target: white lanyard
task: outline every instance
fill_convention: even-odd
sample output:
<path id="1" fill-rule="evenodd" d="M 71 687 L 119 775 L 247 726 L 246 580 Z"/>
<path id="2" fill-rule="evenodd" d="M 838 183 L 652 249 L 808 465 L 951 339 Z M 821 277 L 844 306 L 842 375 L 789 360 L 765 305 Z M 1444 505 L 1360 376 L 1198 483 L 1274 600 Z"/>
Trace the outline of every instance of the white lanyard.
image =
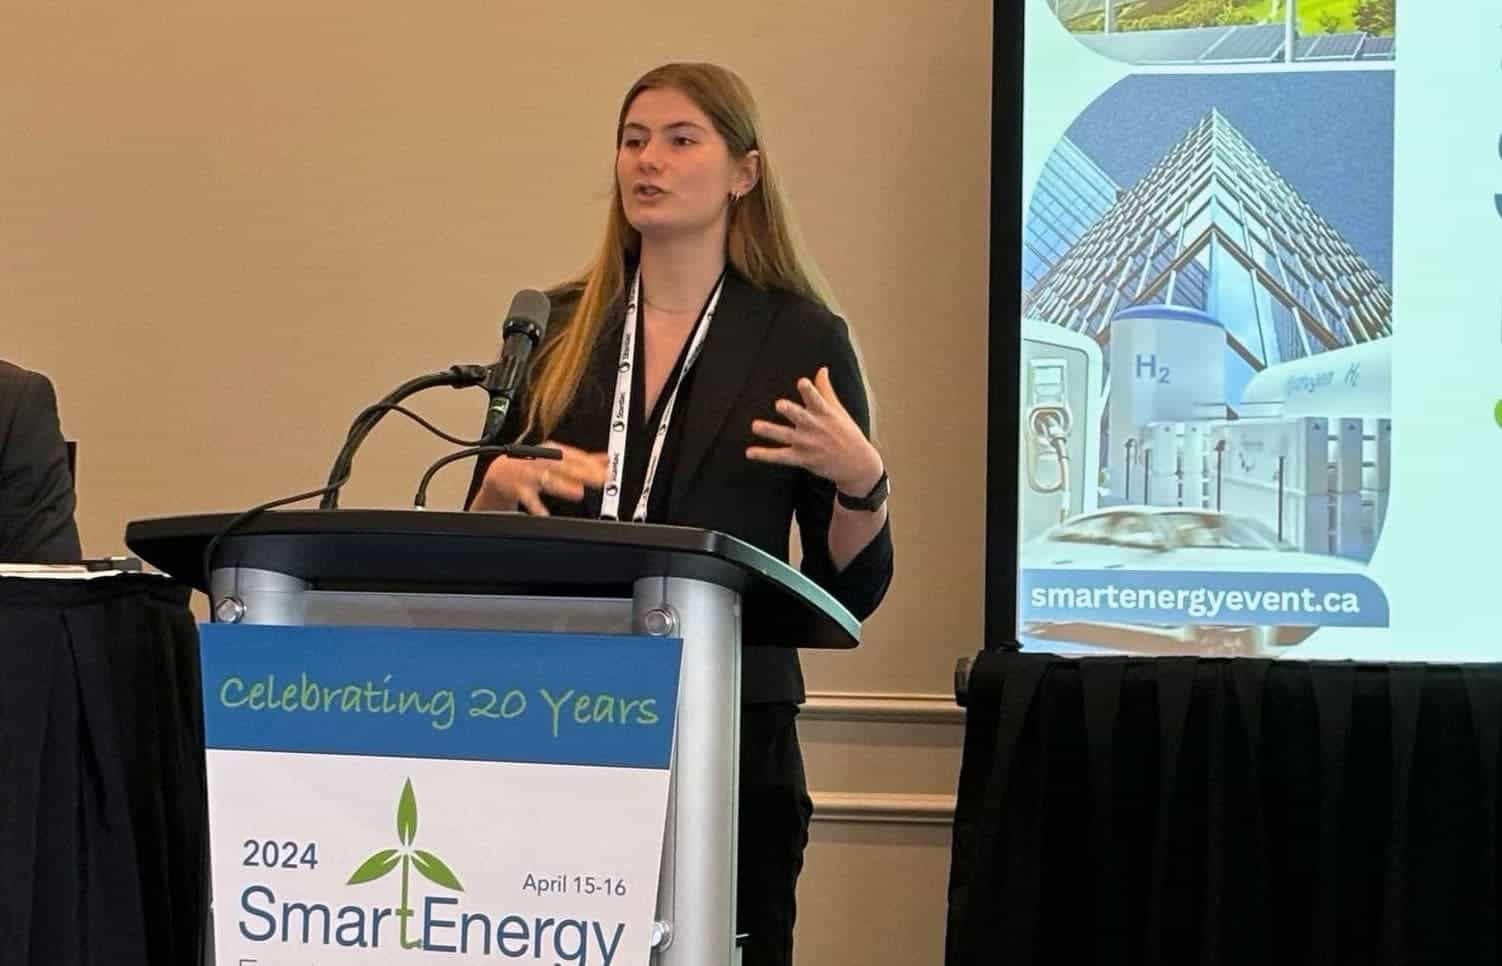
<path id="1" fill-rule="evenodd" d="M 608 475 L 602 498 L 601 518 L 619 519 L 621 480 L 623 476 L 633 385 L 633 370 L 641 290 L 639 268 L 633 279 L 624 322 L 608 445 Z M 640 494 L 632 519 L 635 523 L 644 521 L 655 476 L 681 384 L 700 353 L 723 286 L 723 274 L 713 292 L 695 329 L 680 371 L 665 404 L 653 443 Z"/>

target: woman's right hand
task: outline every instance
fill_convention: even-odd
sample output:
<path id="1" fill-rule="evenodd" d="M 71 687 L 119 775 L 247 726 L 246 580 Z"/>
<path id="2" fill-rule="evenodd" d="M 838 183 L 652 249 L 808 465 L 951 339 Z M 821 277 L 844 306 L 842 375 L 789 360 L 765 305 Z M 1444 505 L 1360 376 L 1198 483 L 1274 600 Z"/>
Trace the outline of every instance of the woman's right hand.
<path id="1" fill-rule="evenodd" d="M 582 501 L 586 489 L 602 489 L 606 479 L 607 457 L 605 453 L 592 453 L 553 441 L 546 441 L 541 446 L 559 449 L 563 458 L 555 460 L 513 458 L 501 456 L 492 461 L 470 509 L 477 510 L 525 511 L 532 515 L 547 516 L 548 512 L 541 499 L 542 494 L 574 502 Z"/>

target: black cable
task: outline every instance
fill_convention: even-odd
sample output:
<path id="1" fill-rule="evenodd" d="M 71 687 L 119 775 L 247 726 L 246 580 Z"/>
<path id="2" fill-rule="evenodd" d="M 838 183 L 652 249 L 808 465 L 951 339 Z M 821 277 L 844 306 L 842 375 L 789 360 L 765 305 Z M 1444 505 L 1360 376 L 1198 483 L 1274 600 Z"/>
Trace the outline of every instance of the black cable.
<path id="1" fill-rule="evenodd" d="M 251 508 L 238 515 L 210 539 L 205 547 L 202 562 L 205 592 L 210 602 L 210 622 L 216 620 L 213 610 L 213 596 L 211 582 L 213 554 L 223 539 L 258 515 L 268 510 L 320 496 L 343 485 L 347 480 L 347 475 L 332 485 L 315 490 L 267 502 Z M 236 591 L 238 591 L 238 568 L 236 568 Z"/>
<path id="2" fill-rule="evenodd" d="M 354 419 L 332 468 L 326 485 L 321 488 L 266 502 L 249 509 L 236 516 L 206 543 L 202 560 L 204 588 L 210 603 L 210 620 L 215 621 L 211 583 L 214 553 L 225 538 L 263 512 L 315 497 L 322 497 L 321 508 L 336 508 L 338 491 L 350 480 L 354 452 L 386 412 L 395 411 L 402 413 L 445 440 L 463 446 L 471 442 L 448 434 L 417 414 L 399 405 L 399 401 L 421 390 L 441 386 L 464 388 L 483 384 L 489 372 L 488 366 L 455 365 L 441 372 L 427 374 L 408 381 L 389 394 L 379 403 L 365 408 Z M 238 596 L 238 567 L 234 595 Z"/>
<path id="3" fill-rule="evenodd" d="M 260 504 L 239 514 L 209 540 L 205 547 L 202 564 L 205 591 L 211 606 L 210 620 L 215 620 L 212 610 L 213 597 L 211 583 L 213 556 L 222 540 L 260 514 L 272 509 L 320 496 L 343 485 L 348 479 L 347 475 L 328 486 Z M 562 453 L 557 448 L 520 445 L 505 446 L 501 445 L 492 446 L 481 445 L 469 447 L 444 456 L 430 466 L 423 476 L 414 500 L 414 507 L 425 508 L 426 489 L 437 472 L 445 466 L 469 456 L 493 454 L 522 459 L 561 459 Z"/>
<path id="4" fill-rule="evenodd" d="M 440 469 L 452 463 L 470 456 L 496 455 L 524 459 L 561 459 L 563 453 L 556 448 L 521 445 L 476 445 L 446 455 L 433 463 L 424 474 L 414 497 L 413 504 L 416 508 L 425 508 L 426 491 L 432 479 Z"/>
<path id="5" fill-rule="evenodd" d="M 357 418 L 357 422 L 362 418 L 367 418 L 374 415 L 392 412 L 407 416 L 434 435 L 454 445 L 470 447 L 486 445 L 484 441 L 479 439 L 465 439 L 454 436 L 440 429 L 423 417 L 399 404 L 377 404 L 366 408 Z M 355 430 L 352 425 L 351 434 Z"/>
<path id="6" fill-rule="evenodd" d="M 322 493 L 321 509 L 337 509 L 339 489 L 350 477 L 355 452 L 384 414 L 402 400 L 419 391 L 439 386 L 462 388 L 483 384 L 489 370 L 482 366 L 452 366 L 447 370 L 418 377 L 403 384 L 389 394 L 377 404 L 362 411 L 353 422 L 345 442 L 335 460 Z"/>

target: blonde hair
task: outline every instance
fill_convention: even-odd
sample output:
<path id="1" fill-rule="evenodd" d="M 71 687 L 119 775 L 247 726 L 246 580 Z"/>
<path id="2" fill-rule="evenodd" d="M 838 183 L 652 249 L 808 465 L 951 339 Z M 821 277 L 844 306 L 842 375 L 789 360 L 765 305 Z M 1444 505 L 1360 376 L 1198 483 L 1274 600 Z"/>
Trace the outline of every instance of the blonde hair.
<path id="1" fill-rule="evenodd" d="M 748 193 L 730 205 L 726 260 L 744 277 L 759 288 L 784 290 L 811 300 L 832 312 L 837 311 L 826 285 L 802 247 L 759 129 L 758 111 L 748 86 L 730 70 L 708 63 L 672 63 L 652 69 L 633 84 L 622 102 L 615 132 L 617 149 L 628 110 L 639 94 L 650 89 L 672 88 L 688 97 L 703 111 L 725 142 L 732 157 L 738 159 L 755 149 L 760 155 L 760 178 Z M 578 298 L 573 310 L 541 348 L 533 371 L 522 437 L 548 438 L 572 403 L 610 307 L 624 295 L 627 254 L 639 254 L 641 238 L 625 217 L 618 180 L 612 175 L 611 201 L 603 239 L 592 263 L 579 278 L 555 287 L 549 294 L 556 299 Z"/>

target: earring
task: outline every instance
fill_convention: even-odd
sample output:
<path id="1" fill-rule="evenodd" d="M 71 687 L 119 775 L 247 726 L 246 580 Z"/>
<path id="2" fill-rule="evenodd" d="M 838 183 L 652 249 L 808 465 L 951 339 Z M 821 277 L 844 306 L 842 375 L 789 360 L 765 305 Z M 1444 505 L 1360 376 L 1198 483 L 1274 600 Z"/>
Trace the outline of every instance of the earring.
<path id="1" fill-rule="evenodd" d="M 733 205 L 738 202 L 741 197 L 739 193 L 732 191 L 729 196 L 730 204 Z"/>

